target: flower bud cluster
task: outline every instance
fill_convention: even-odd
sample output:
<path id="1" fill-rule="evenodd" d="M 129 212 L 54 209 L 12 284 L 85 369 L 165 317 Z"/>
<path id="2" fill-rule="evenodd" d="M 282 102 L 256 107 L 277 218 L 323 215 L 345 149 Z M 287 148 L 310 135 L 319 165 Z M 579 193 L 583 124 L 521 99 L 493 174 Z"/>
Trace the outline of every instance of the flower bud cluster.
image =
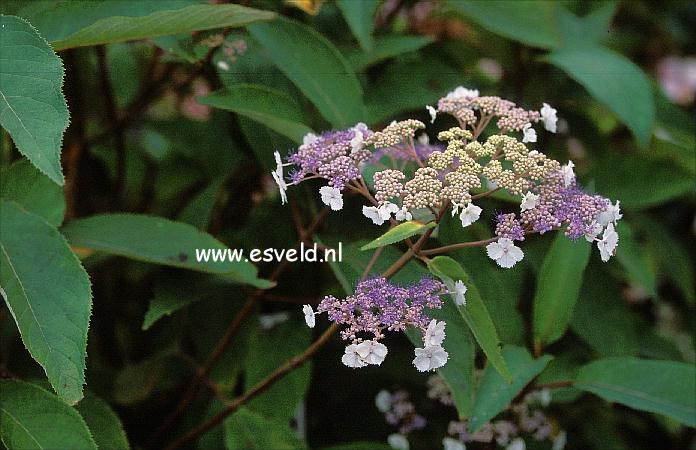
<path id="1" fill-rule="evenodd" d="M 381 148 L 392 147 L 414 138 L 416 130 L 424 129 L 425 125 L 420 121 L 412 119 L 407 120 L 398 122 L 393 122 L 382 131 L 376 132 L 366 139 L 366 144 L 370 145 L 374 145 L 375 148 Z"/>

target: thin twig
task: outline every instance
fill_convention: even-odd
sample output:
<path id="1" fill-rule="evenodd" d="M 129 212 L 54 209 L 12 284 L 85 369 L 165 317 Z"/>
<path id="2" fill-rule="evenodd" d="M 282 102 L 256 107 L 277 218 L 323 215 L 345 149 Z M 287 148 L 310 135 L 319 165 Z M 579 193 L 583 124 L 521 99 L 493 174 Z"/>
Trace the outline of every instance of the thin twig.
<path id="1" fill-rule="evenodd" d="M 420 254 L 425 256 L 446 253 L 456 250 L 472 247 L 476 247 L 486 245 L 497 240 L 499 237 L 494 237 L 487 239 L 478 241 L 466 242 L 459 243 L 420 251 Z"/>

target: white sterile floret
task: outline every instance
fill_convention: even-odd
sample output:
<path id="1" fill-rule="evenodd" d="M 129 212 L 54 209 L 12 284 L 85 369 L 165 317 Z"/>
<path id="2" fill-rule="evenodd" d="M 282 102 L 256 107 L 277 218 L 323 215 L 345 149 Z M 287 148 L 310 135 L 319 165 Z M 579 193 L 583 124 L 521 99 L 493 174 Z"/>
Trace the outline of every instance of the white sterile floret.
<path id="1" fill-rule="evenodd" d="M 456 306 L 457 305 L 462 306 L 466 305 L 466 300 L 465 295 L 468 289 L 464 284 L 462 280 L 458 280 L 454 285 L 455 289 L 454 296 Z"/>
<path id="2" fill-rule="evenodd" d="M 523 259 L 524 255 L 523 251 L 519 248 L 515 246 L 513 241 L 508 238 L 499 238 L 496 242 L 490 243 L 486 248 L 487 253 L 490 258 L 496 261 L 498 265 L 504 268 L 510 268 Z"/>
<path id="3" fill-rule="evenodd" d="M 281 157 L 279 152 L 275 151 L 274 156 L 276 164 L 276 168 L 271 174 L 279 189 L 282 204 L 285 204 L 287 201 L 287 195 L 286 193 L 287 189 L 287 185 L 284 180 L 283 165 Z"/>
<path id="4" fill-rule="evenodd" d="M 384 360 L 388 351 L 387 347 L 383 344 L 379 342 L 371 340 L 366 340 L 357 345 L 356 351 L 362 360 L 368 364 L 380 365 Z"/>
<path id="5" fill-rule="evenodd" d="M 557 110 L 552 107 L 547 103 L 543 103 L 543 106 L 540 111 L 542 121 L 546 130 L 556 134 L 557 128 L 557 123 L 558 119 L 557 114 Z"/>
<path id="6" fill-rule="evenodd" d="M 464 443 L 456 439 L 449 437 L 445 437 L 442 441 L 443 446 L 443 450 L 466 450 Z"/>
<path id="7" fill-rule="evenodd" d="M 377 408 L 380 412 L 384 413 L 388 412 L 391 408 L 392 402 L 392 395 L 389 391 L 385 390 L 381 390 L 375 398 L 375 404 Z"/>
<path id="8" fill-rule="evenodd" d="M 514 438 L 506 448 L 505 450 L 525 450 L 526 446 L 525 441 L 521 438 Z"/>
<path id="9" fill-rule="evenodd" d="M 534 209 L 538 200 L 539 196 L 529 191 L 523 196 L 520 206 L 522 212 L 528 210 Z"/>
<path id="10" fill-rule="evenodd" d="M 329 186 L 322 186 L 319 191 L 323 203 L 328 206 L 334 211 L 342 210 L 343 206 L 343 199 L 341 191 L 337 188 Z"/>
<path id="11" fill-rule="evenodd" d="M 450 99 L 463 98 L 475 98 L 479 96 L 479 91 L 474 89 L 468 89 L 461 86 L 459 86 L 447 94 L 446 98 Z"/>
<path id="12" fill-rule="evenodd" d="M 417 138 L 417 142 L 422 145 L 429 145 L 430 142 L 428 134 L 424 133 L 421 133 Z"/>
<path id="13" fill-rule="evenodd" d="M 262 329 L 267 330 L 274 328 L 277 325 L 286 322 L 290 317 L 287 312 L 278 312 L 280 313 L 266 314 L 260 315 L 259 320 Z"/>
<path id="14" fill-rule="evenodd" d="M 585 237 L 586 241 L 590 242 L 594 242 L 599 234 L 603 231 L 604 227 L 599 223 L 595 221 L 595 222 L 592 223 L 591 229 L 590 231 L 585 233 Z"/>
<path id="15" fill-rule="evenodd" d="M 397 450 L 409 450 L 410 447 L 408 439 L 402 434 L 396 433 L 388 435 L 387 440 L 388 444 L 393 448 Z"/>
<path id="16" fill-rule="evenodd" d="M 564 180 L 564 186 L 567 187 L 575 180 L 575 174 L 573 170 L 575 166 L 573 162 L 569 160 L 567 165 L 562 166 L 561 169 Z"/>
<path id="17" fill-rule="evenodd" d="M 357 344 L 349 344 L 345 349 L 344 354 L 341 359 L 342 363 L 347 366 L 353 368 L 358 368 L 366 366 L 367 364 L 360 356 L 357 351 Z"/>
<path id="18" fill-rule="evenodd" d="M 311 305 L 305 304 L 302 309 L 307 326 L 311 328 L 314 328 L 315 324 L 315 313 L 312 308 Z"/>
<path id="19" fill-rule="evenodd" d="M 523 137 L 522 141 L 523 143 L 532 142 L 537 142 L 537 137 L 536 132 L 532 126 L 532 125 L 528 123 L 528 124 L 524 125 L 523 130 Z"/>
<path id="20" fill-rule="evenodd" d="M 312 133 L 307 133 L 303 138 L 303 145 L 309 145 L 315 142 L 319 139 L 318 136 Z"/>
<path id="21" fill-rule="evenodd" d="M 618 244 L 619 237 L 614 228 L 613 224 L 609 223 L 604 231 L 602 238 L 597 240 L 597 246 L 600 252 L 600 255 L 603 262 L 607 262 L 614 254 L 616 248 Z"/>
<path id="22" fill-rule="evenodd" d="M 470 202 L 462 211 L 460 215 L 461 222 L 463 227 L 467 227 L 479 219 L 483 208 L 477 206 Z"/>
<path id="23" fill-rule="evenodd" d="M 620 212 L 620 202 L 618 199 L 614 205 L 609 204 L 609 207 L 598 215 L 597 220 L 602 226 L 606 226 L 610 223 L 616 224 L 623 216 Z"/>
<path id="24" fill-rule="evenodd" d="M 460 207 L 457 203 L 453 202 L 452 203 L 452 207 L 451 216 L 453 217 L 457 214 L 459 213 L 459 209 Z"/>
<path id="25" fill-rule="evenodd" d="M 429 105 L 427 105 L 426 108 L 430 115 L 431 119 L 431 123 L 434 123 L 436 119 L 437 115 L 437 110 L 433 107 Z"/>
<path id="26" fill-rule="evenodd" d="M 415 356 L 413 363 L 417 370 L 421 372 L 429 371 L 444 366 L 448 359 L 448 354 L 441 345 L 433 345 L 431 346 L 425 346 L 425 348 L 415 348 Z"/>
<path id="27" fill-rule="evenodd" d="M 377 207 L 371 206 L 372 207 L 363 206 L 362 211 L 363 215 L 368 218 L 372 220 L 375 225 L 382 225 L 385 220 L 380 213 L 380 211 Z"/>
<path id="28" fill-rule="evenodd" d="M 395 219 L 398 221 L 409 221 L 413 218 L 411 213 L 404 207 L 395 214 Z"/>
<path id="29" fill-rule="evenodd" d="M 363 147 L 364 135 L 368 128 L 366 124 L 360 122 L 353 127 L 355 134 L 351 141 L 351 146 L 353 151 L 358 151 Z"/>
<path id="30" fill-rule="evenodd" d="M 446 335 L 445 332 L 446 323 L 443 321 L 439 322 L 433 318 L 427 328 L 423 338 L 425 347 L 432 346 L 437 346 L 441 345 L 444 340 Z"/>
<path id="31" fill-rule="evenodd" d="M 389 220 L 392 214 L 396 214 L 401 209 L 395 204 L 387 201 L 382 204 L 378 209 L 381 217 L 384 221 Z"/>

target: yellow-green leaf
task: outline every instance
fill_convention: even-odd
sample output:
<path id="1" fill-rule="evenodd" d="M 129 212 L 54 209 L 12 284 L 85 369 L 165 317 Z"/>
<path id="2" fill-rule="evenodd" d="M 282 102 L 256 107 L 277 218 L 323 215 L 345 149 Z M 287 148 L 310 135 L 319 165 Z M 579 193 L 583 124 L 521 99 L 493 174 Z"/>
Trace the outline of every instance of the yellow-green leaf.
<path id="1" fill-rule="evenodd" d="M 433 222 L 426 223 L 426 224 L 416 221 L 406 221 L 392 228 L 379 237 L 367 244 L 362 246 L 361 250 L 373 249 L 401 241 L 414 235 L 419 234 L 429 229 L 434 228 L 437 224 Z"/>

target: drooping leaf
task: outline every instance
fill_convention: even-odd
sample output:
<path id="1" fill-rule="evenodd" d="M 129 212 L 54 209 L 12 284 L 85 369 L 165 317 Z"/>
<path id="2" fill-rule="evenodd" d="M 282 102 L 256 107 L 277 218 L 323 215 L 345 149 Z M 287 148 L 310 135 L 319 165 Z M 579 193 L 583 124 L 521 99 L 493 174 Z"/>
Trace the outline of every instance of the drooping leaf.
<path id="1" fill-rule="evenodd" d="M 581 368 L 575 383 L 577 388 L 593 393 L 611 402 L 618 402 L 633 408 L 665 415 L 692 427 L 696 426 L 696 367 L 692 364 L 679 362 L 647 360 L 629 357 L 617 357 L 597 360 Z"/>
<path id="2" fill-rule="evenodd" d="M 180 279 L 174 280 L 158 281 L 154 287 L 154 296 L 149 302 L 148 308 L 143 320 L 142 329 L 146 330 L 163 317 L 172 315 L 175 312 L 182 309 L 191 304 L 211 295 L 212 288 L 198 277 L 181 277 Z"/>
<path id="3" fill-rule="evenodd" d="M 286 149 L 295 147 L 295 143 L 290 139 L 270 129 L 259 123 L 244 116 L 238 116 L 238 121 L 244 137 L 248 143 L 261 166 L 270 172 L 276 168 L 275 161 L 273 155 L 274 151 L 280 151 L 281 155 L 285 156 L 284 152 L 278 149 Z"/>
<path id="4" fill-rule="evenodd" d="M 52 41 L 53 49 L 62 50 L 70 48 L 128 41 L 138 39 L 227 27 L 238 27 L 261 21 L 271 20 L 275 17 L 274 13 L 232 4 L 222 5 L 213 5 L 199 4 L 173 10 L 156 11 L 144 16 L 131 17 L 115 16 L 100 19 L 76 32 L 58 40 Z"/>
<path id="5" fill-rule="evenodd" d="M 399 242 L 414 235 L 419 234 L 429 229 L 434 228 L 437 224 L 434 222 L 430 222 L 425 224 L 412 220 L 410 221 L 404 222 L 390 229 L 381 236 L 361 247 L 361 250 L 367 250 L 385 246 L 394 243 Z"/>
<path id="6" fill-rule="evenodd" d="M 631 227 L 627 221 L 622 220 L 617 225 L 616 230 L 619 235 L 619 246 L 616 251 L 616 259 L 624 268 L 631 283 L 644 288 L 648 295 L 653 296 L 657 295 L 656 284 L 656 275 L 648 255 L 645 251 L 643 245 L 637 241 L 634 233 Z"/>
<path id="7" fill-rule="evenodd" d="M 553 357 L 549 355 L 545 355 L 537 359 L 533 359 L 529 352 L 523 348 L 511 346 L 507 346 L 501 351 L 512 376 L 512 383 L 508 382 L 502 378 L 498 372 L 487 366 L 479 382 L 473 413 L 469 425 L 470 431 L 474 432 L 504 409 L 530 381 L 540 373 Z"/>
<path id="8" fill-rule="evenodd" d="M 262 450 L 271 449 L 286 450 L 307 449 L 306 445 L 289 426 L 286 422 L 267 418 L 260 414 L 246 407 L 242 407 L 224 421 L 225 441 L 225 447 L 229 450 L 250 450 L 255 449 Z"/>
<path id="9" fill-rule="evenodd" d="M 346 57 L 355 71 L 360 71 L 367 67 L 393 57 L 418 50 L 433 42 L 432 38 L 424 36 L 406 36 L 395 35 L 391 36 L 376 37 L 371 51 L 365 51 L 355 50 L 346 52 Z"/>
<path id="10" fill-rule="evenodd" d="M 466 297 L 466 305 L 457 307 L 491 364 L 505 380 L 510 380 L 511 374 L 501 353 L 500 348 L 501 344 L 496 329 L 476 286 L 463 268 L 454 260 L 447 256 L 437 256 L 428 263 L 429 270 L 447 285 L 449 290 L 453 292 L 455 282 L 462 281 L 467 288 Z"/>
<path id="11" fill-rule="evenodd" d="M 381 0 L 363 0 L 359 1 L 349 0 L 337 0 L 337 5 L 341 11 L 353 34 L 357 38 L 360 45 L 365 51 L 370 51 L 373 46 L 373 40 L 372 33 L 374 26 L 374 16 Z"/>
<path id="12" fill-rule="evenodd" d="M 8 379 L 0 379 L 0 438 L 1 442 L 9 449 L 73 449 L 77 450 L 90 449 L 97 450 L 96 445 L 85 422 L 77 411 L 49 392 L 38 386 L 23 381 Z"/>
<path id="13" fill-rule="evenodd" d="M 103 214 L 75 220 L 65 225 L 62 230 L 72 246 L 83 247 L 147 262 L 194 270 L 228 275 L 243 283 L 258 284 L 256 267 L 243 259 L 239 261 L 229 261 L 229 257 L 222 257 L 224 261 L 214 261 L 213 253 L 208 253 L 207 262 L 201 253 L 199 262 L 196 250 L 203 251 L 225 250 L 225 246 L 207 233 L 202 232 L 187 224 L 153 216 L 130 214 Z"/>
<path id="14" fill-rule="evenodd" d="M 188 203 L 178 216 L 178 221 L 185 222 L 195 227 L 204 232 L 208 227 L 214 207 L 217 201 L 218 195 L 226 179 L 224 175 L 213 180 Z"/>
<path id="15" fill-rule="evenodd" d="M 292 81 L 317 108 L 324 118 L 335 127 L 346 128 L 366 119 L 362 96 L 362 89 L 354 73 L 345 59 L 331 42 L 314 30 L 300 23 L 287 19 L 278 19 L 271 23 L 255 24 L 248 27 L 249 31 L 256 40 L 261 43 L 279 69 Z"/>
<path id="16" fill-rule="evenodd" d="M 0 52 L 3 58 L 0 67 L 0 124 L 12 137 L 19 151 L 24 155 L 43 173 L 56 183 L 63 186 L 64 180 L 60 163 L 60 156 L 63 134 L 69 123 L 69 113 L 62 89 L 64 71 L 61 61 L 48 44 L 29 23 L 22 19 L 12 16 L 0 16 Z"/>
<path id="17" fill-rule="evenodd" d="M 128 450 L 130 447 L 121 421 L 117 415 L 106 402 L 91 392 L 87 392 L 84 398 L 75 407 L 85 421 L 98 448 L 103 449 L 124 450 Z"/>
<path id="18" fill-rule="evenodd" d="M 533 317 L 534 339 L 535 345 L 547 345 L 561 338 L 567 329 L 582 285 L 583 274 L 589 260 L 591 247 L 583 238 L 573 242 L 562 233 L 557 233 L 553 243 L 544 260 L 538 275 L 536 291 L 534 299 Z"/>
<path id="19" fill-rule="evenodd" d="M 568 75 L 586 88 L 595 98 L 608 106 L 628 127 L 642 146 L 646 146 L 653 130 L 655 118 L 655 106 L 651 86 L 648 78 L 635 64 L 623 56 L 612 51 L 601 47 L 585 47 L 581 48 L 565 48 L 554 51 L 547 55 L 549 62 L 565 71 Z"/>
<path id="20" fill-rule="evenodd" d="M 313 131 L 304 124 L 300 107 L 291 97 L 281 92 L 262 85 L 246 84 L 239 84 L 222 89 L 202 97 L 198 97 L 199 102 L 206 105 L 235 112 L 245 116 L 285 136 L 298 143 L 302 142 L 303 135 Z"/>
<path id="21" fill-rule="evenodd" d="M 0 197 L 14 201 L 28 211 L 39 215 L 53 226 L 59 226 L 63 219 L 66 205 L 63 190 L 45 175 L 40 172 L 26 160 L 21 160 L 0 171 Z"/>
<path id="22" fill-rule="evenodd" d="M 448 2 L 450 8 L 468 18 L 473 20 L 486 29 L 502 36 L 522 42 L 531 46 L 550 49 L 560 46 L 561 40 L 558 25 L 555 19 L 555 9 L 559 6 L 554 2 L 539 0 L 518 0 L 514 2 L 501 2 L 495 1 L 483 2 L 475 0 L 452 0 Z"/>
<path id="23" fill-rule="evenodd" d="M 58 231 L 37 215 L 27 211 L 13 201 L 0 200 L 0 291 L 20 331 L 23 343 L 33 357 L 44 369 L 52 386 L 61 398 L 71 404 L 81 400 L 84 377 L 87 336 L 91 306 L 91 293 L 89 277 Z"/>

